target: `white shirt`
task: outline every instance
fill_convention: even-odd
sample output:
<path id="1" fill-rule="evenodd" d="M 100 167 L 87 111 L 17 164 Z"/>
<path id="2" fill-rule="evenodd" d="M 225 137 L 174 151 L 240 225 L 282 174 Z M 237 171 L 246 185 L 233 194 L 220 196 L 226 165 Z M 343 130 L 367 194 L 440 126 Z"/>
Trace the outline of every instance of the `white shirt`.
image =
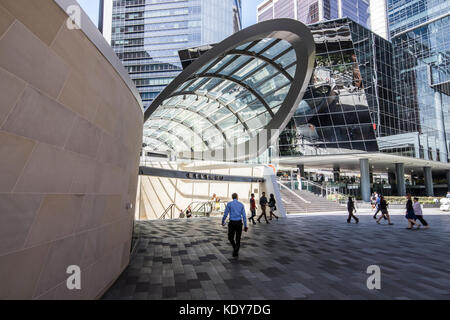
<path id="1" fill-rule="evenodd" d="M 421 206 L 419 202 L 414 202 L 413 207 L 415 215 L 423 215 Z"/>

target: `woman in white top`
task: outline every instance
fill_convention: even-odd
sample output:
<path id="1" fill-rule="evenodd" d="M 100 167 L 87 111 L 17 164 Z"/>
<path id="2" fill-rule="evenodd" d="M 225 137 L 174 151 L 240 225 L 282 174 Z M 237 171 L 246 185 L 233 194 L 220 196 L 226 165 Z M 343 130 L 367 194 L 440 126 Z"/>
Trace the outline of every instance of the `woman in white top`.
<path id="1" fill-rule="evenodd" d="M 414 201 L 413 205 L 414 213 L 415 214 L 417 219 L 421 222 L 424 227 L 425 228 L 429 228 L 428 224 L 424 218 L 423 219 L 423 214 L 422 210 L 421 205 L 418 198 L 416 197 L 414 197 Z"/>

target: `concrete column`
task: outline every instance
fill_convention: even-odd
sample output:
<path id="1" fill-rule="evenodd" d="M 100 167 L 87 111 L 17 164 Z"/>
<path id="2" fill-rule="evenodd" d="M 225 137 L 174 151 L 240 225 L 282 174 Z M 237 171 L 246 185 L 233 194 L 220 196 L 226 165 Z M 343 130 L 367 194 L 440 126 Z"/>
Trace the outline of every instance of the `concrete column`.
<path id="1" fill-rule="evenodd" d="M 390 185 L 394 185 L 395 183 L 395 173 L 391 172 L 388 172 L 388 182 Z"/>
<path id="2" fill-rule="evenodd" d="M 430 167 L 424 167 L 424 180 L 426 191 L 426 195 L 429 196 L 434 196 L 433 182 L 432 173 L 432 168 Z"/>
<path id="3" fill-rule="evenodd" d="M 368 202 L 370 202 L 370 194 L 371 196 L 370 189 L 370 180 L 369 167 L 369 163 L 368 159 L 360 159 L 360 186 L 361 194 L 363 201 Z"/>
<path id="4" fill-rule="evenodd" d="M 402 163 L 397 163 L 395 164 L 396 176 L 397 196 L 405 196 L 406 194 L 406 189 L 404 175 L 404 164 Z"/>
<path id="5" fill-rule="evenodd" d="M 450 170 L 448 170 L 447 173 L 447 179 L 448 191 L 450 191 Z"/>
<path id="6" fill-rule="evenodd" d="M 305 178 L 304 164 L 303 166 L 303 164 L 299 164 L 298 166 L 297 164 L 298 172 L 299 170 L 300 177 Z"/>
<path id="7" fill-rule="evenodd" d="M 340 176 L 340 168 L 336 166 L 333 169 L 333 177 L 335 182 L 339 182 Z"/>

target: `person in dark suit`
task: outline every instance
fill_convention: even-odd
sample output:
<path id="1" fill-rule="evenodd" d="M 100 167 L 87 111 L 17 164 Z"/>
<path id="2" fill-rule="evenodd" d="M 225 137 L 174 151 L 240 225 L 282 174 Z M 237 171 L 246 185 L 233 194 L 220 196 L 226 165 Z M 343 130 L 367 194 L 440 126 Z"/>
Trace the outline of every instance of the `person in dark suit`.
<path id="1" fill-rule="evenodd" d="M 222 221 L 222 225 L 226 225 L 225 224 L 226 219 L 229 214 L 228 233 L 228 238 L 233 247 L 233 257 L 237 257 L 239 253 L 241 236 L 242 234 L 242 227 L 243 225 L 242 220 L 244 223 L 244 231 L 247 232 L 248 231 L 246 215 L 244 205 L 238 201 L 238 197 L 237 193 L 233 193 L 232 196 L 233 201 L 229 202 L 226 207 Z"/>
<path id="2" fill-rule="evenodd" d="M 349 213 L 347 221 L 349 223 L 351 223 L 351 218 L 353 218 L 357 224 L 358 222 L 359 224 L 359 219 L 354 215 L 354 211 L 356 211 L 354 202 L 353 201 L 352 197 L 349 197 L 348 200 L 347 205 L 348 213 Z"/>
<path id="3" fill-rule="evenodd" d="M 259 201 L 259 202 L 261 209 L 261 214 L 258 218 L 257 221 L 260 223 L 261 218 L 264 216 L 265 219 L 267 224 L 269 224 L 269 222 L 266 215 L 266 207 L 268 203 L 268 201 L 265 195 L 265 192 L 263 192 L 261 197 Z"/>

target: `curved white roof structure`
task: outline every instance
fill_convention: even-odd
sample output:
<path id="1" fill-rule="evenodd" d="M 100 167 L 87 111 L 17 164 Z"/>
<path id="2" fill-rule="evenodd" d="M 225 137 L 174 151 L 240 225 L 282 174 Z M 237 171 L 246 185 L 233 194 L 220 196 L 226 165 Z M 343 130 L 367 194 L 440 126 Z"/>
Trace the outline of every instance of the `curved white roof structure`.
<path id="1" fill-rule="evenodd" d="M 210 159 L 218 157 L 231 160 L 246 159 L 255 157 L 267 149 L 287 123 L 301 100 L 311 75 L 314 64 L 315 45 L 310 31 L 300 22 L 288 19 L 279 19 L 260 23 L 237 33 L 217 45 L 186 68 L 155 100 L 145 113 L 144 142 L 156 152 L 176 153 L 179 157 L 195 159 Z"/>

